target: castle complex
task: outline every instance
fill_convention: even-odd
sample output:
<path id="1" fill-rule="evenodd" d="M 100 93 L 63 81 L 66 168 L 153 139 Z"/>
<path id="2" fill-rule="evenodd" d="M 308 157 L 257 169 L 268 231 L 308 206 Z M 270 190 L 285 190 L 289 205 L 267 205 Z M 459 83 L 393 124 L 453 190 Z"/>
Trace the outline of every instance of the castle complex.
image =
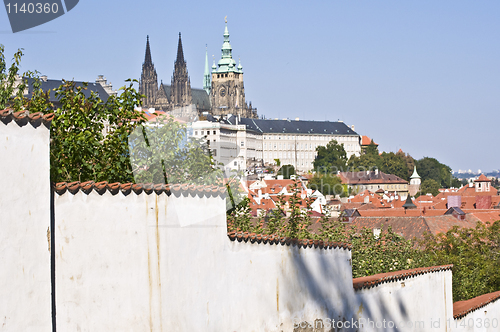
<path id="1" fill-rule="evenodd" d="M 152 59 L 148 35 L 147 39 L 145 56 L 140 81 L 139 92 L 144 95 L 143 104 L 144 108 L 153 108 L 168 111 L 189 106 L 194 104 L 199 114 L 207 112 L 213 115 L 222 115 L 233 114 L 249 118 L 257 118 L 257 112 L 251 105 L 246 103 L 245 98 L 242 67 L 240 63 L 237 67 L 235 61 L 232 57 L 232 48 L 229 41 L 229 34 L 226 21 L 224 33 L 224 41 L 222 47 L 222 55 L 217 66 L 214 61 L 210 75 L 207 52 L 205 59 L 205 69 L 202 89 L 191 88 L 190 80 L 182 46 L 181 33 L 179 37 L 176 60 L 174 64 L 174 71 L 171 80 L 171 85 L 167 85 L 162 82 L 158 86 L 158 77 Z"/>

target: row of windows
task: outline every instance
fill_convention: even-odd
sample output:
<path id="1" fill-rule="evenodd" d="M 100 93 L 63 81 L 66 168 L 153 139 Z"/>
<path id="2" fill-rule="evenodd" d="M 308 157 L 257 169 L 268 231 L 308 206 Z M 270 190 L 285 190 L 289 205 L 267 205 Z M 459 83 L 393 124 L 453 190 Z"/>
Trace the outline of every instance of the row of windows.
<path id="1" fill-rule="evenodd" d="M 381 188 L 381 185 L 361 185 L 357 186 L 359 190 L 374 189 L 383 189 L 384 185 L 383 184 Z M 407 187 L 407 185 L 385 185 L 385 189 L 389 190 L 392 189 L 406 189 Z"/>
<path id="2" fill-rule="evenodd" d="M 286 158 L 290 159 L 295 158 L 295 153 L 293 152 L 283 152 L 279 151 L 281 152 L 263 152 L 264 158 L 275 158 L 273 159 L 280 158 Z M 311 159 L 315 158 L 316 154 L 313 152 L 300 152 L 296 154 L 296 157 L 300 159 Z"/>
<path id="3" fill-rule="evenodd" d="M 200 133 L 200 135 L 210 135 L 210 130 L 205 130 L 207 131 L 201 130 Z M 195 137 L 196 136 L 198 135 L 198 131 L 195 130 L 194 133 Z M 216 130 L 213 130 L 213 135 L 216 135 L 217 131 L 216 133 Z"/>
<path id="4" fill-rule="evenodd" d="M 325 135 L 312 136 L 310 135 L 296 135 L 298 136 L 290 135 L 265 135 L 264 134 L 263 139 L 268 140 L 274 139 L 281 140 L 281 139 L 286 140 L 291 140 L 295 139 L 300 140 L 324 140 L 329 141 L 333 139 L 337 141 L 355 141 L 359 139 L 358 136 L 337 136 L 333 137 Z"/>

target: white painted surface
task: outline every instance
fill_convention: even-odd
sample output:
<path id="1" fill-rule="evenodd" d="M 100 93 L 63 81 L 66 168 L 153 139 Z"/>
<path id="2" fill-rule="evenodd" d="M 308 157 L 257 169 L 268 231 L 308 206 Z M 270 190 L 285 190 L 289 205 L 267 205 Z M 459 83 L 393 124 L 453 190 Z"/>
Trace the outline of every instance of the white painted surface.
<path id="1" fill-rule="evenodd" d="M 6 125 L 0 121 L 0 189 L 0 261 L 0 331 L 51 331 L 51 300 L 50 255 L 47 234 L 50 223 L 49 146 L 49 131 L 44 127 L 33 128 L 30 124 L 20 128 L 14 121 Z"/>
<path id="2" fill-rule="evenodd" d="M 452 320 L 452 332 L 496 332 L 500 331 L 500 298 L 495 301 L 488 304 L 474 311 L 459 319 Z"/>
<path id="3" fill-rule="evenodd" d="M 294 321 L 309 320 L 336 315 L 349 316 L 353 295 L 351 269 L 349 263 L 350 251 L 342 249 L 300 249 L 296 247 L 229 241 L 226 229 L 224 200 L 220 198 L 179 197 L 153 194 L 129 195 L 105 193 L 102 197 L 93 191 L 89 196 L 80 192 L 76 195 L 66 194 L 56 197 L 56 264 L 57 328 L 62 331 L 150 331 L 292 331 Z"/>
<path id="4" fill-rule="evenodd" d="M 451 331 L 450 317 L 453 317 L 452 296 L 452 274 L 451 270 L 428 273 L 413 277 L 381 284 L 374 288 L 360 290 L 355 293 L 360 305 L 357 309 L 358 318 L 368 322 L 359 331 L 420 331 L 424 332 L 429 331 Z M 399 328 L 391 328 L 392 325 Z M 368 323 L 369 318 L 372 323 Z"/>

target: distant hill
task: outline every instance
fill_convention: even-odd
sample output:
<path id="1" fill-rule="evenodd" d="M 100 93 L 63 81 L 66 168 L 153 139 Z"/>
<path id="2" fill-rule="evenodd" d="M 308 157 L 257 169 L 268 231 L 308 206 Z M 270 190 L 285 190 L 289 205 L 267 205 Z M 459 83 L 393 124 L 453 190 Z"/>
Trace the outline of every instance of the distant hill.
<path id="1" fill-rule="evenodd" d="M 479 173 L 473 172 L 469 172 L 463 173 L 465 172 L 460 172 L 460 173 L 455 171 L 454 173 L 453 171 L 453 176 L 458 178 L 461 179 L 467 179 L 476 177 L 480 175 Z M 491 177 L 499 178 L 500 176 L 500 170 L 494 170 L 490 172 L 483 172 L 486 176 Z"/>

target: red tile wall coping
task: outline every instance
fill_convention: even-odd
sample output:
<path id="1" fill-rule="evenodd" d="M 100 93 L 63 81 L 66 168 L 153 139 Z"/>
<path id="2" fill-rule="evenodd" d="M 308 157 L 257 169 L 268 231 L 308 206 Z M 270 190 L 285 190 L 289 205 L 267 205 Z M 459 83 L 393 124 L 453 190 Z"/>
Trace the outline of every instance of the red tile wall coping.
<path id="1" fill-rule="evenodd" d="M 30 114 L 29 111 L 22 111 L 14 112 L 10 109 L 0 110 L 0 121 L 7 125 L 14 120 L 20 127 L 24 126 L 29 123 L 35 128 L 39 127 L 42 123 L 47 128 L 49 128 L 51 122 L 54 117 L 54 113 L 44 115 L 44 114 L 39 112 Z"/>
<path id="2" fill-rule="evenodd" d="M 297 246 L 300 248 L 310 248 L 329 249 L 340 248 L 344 249 L 351 250 L 351 245 L 346 243 L 331 242 L 325 241 L 308 239 L 304 239 L 300 240 L 287 237 L 280 237 L 276 235 L 259 234 L 247 232 L 240 232 L 232 231 L 228 232 L 228 236 L 231 241 L 246 242 L 255 243 L 274 244 L 278 245 L 278 244 L 290 246 Z"/>
<path id="3" fill-rule="evenodd" d="M 455 302 L 453 305 L 453 315 L 454 319 L 459 319 L 465 316 L 469 313 L 476 310 L 480 309 L 488 304 L 497 300 L 500 298 L 500 291 L 482 295 L 477 297 L 467 300 Z"/>
<path id="4" fill-rule="evenodd" d="M 212 197 L 225 195 L 226 188 L 213 185 L 176 184 L 155 184 L 109 183 L 105 181 L 94 183 L 93 181 L 83 182 L 84 183 L 77 182 L 65 183 L 67 182 L 62 182 L 54 184 L 54 189 L 57 194 L 62 195 L 67 191 L 73 195 L 81 191 L 86 194 L 89 194 L 93 190 L 101 195 L 108 190 L 113 196 L 120 192 L 125 195 L 127 195 L 133 192 L 138 195 L 143 192 L 149 195 L 154 192 L 159 195 L 163 193 L 169 195 L 173 193 L 177 197 L 181 195 L 189 196 L 187 195 L 196 196 L 194 195 Z"/>
<path id="5" fill-rule="evenodd" d="M 355 290 L 360 290 L 366 288 L 371 288 L 383 283 L 392 282 L 409 278 L 419 275 L 428 273 L 435 272 L 443 271 L 452 269 L 453 265 L 445 265 L 439 266 L 418 268 L 407 270 L 397 271 L 385 273 L 378 274 L 370 276 L 362 277 L 353 279 L 353 286 Z"/>

